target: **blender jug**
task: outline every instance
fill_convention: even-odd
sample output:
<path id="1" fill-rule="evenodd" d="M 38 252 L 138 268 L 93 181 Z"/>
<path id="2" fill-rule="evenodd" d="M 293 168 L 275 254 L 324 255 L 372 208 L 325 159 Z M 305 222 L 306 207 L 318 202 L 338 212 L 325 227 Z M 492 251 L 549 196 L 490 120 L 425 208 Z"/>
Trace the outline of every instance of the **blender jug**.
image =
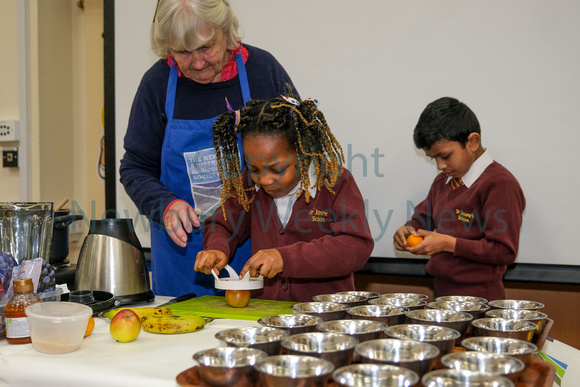
<path id="1" fill-rule="evenodd" d="M 53 227 L 53 202 L 0 202 L 0 252 L 11 254 L 18 264 L 25 260 L 41 258 L 48 262 L 50 257 Z"/>

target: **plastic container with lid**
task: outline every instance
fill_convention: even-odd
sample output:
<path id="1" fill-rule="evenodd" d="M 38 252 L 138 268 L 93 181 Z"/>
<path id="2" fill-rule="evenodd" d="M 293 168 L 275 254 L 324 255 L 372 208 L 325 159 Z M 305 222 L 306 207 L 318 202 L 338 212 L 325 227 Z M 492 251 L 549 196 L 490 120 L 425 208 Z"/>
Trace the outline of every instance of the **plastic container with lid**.
<path id="1" fill-rule="evenodd" d="M 4 314 L 6 327 L 6 339 L 9 344 L 22 344 L 31 343 L 28 321 L 25 312 L 26 307 L 33 304 L 43 302 L 34 292 L 34 286 L 31 278 L 13 280 L 13 288 L 14 294 L 8 302 L 4 310 Z"/>
<path id="2" fill-rule="evenodd" d="M 37 303 L 26 308 L 26 312 L 29 323 L 30 332 L 33 348 L 40 352 L 52 354 L 56 354 L 72 352 L 79 348 L 83 340 L 87 327 L 89 318 L 93 313 L 91 307 L 79 303 L 71 302 L 64 302 L 51 301 L 47 302 Z"/>

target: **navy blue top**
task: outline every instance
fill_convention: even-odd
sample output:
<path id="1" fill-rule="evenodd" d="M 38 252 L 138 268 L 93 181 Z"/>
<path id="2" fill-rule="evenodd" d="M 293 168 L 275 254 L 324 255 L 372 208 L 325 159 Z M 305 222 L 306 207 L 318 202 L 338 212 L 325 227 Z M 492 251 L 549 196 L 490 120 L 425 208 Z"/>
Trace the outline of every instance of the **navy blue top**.
<path id="1" fill-rule="evenodd" d="M 170 68 L 165 59 L 160 59 L 144 75 L 135 96 L 130 114 L 128 126 L 124 141 L 125 154 L 121 160 L 120 173 L 120 180 L 129 196 L 141 212 L 151 220 L 161 224 L 161 218 L 167 205 L 179 197 L 167 189 L 160 181 L 160 170 L 162 146 L 167 120 L 165 109 L 166 93 Z M 199 120 L 214 117 L 227 111 L 225 96 L 234 110 L 243 107 L 239 76 L 227 81 L 205 84 L 201 84 L 183 77 L 178 78 L 174 119 Z M 252 99 L 268 99 L 288 91 L 287 84 L 292 84 L 291 79 L 278 61 L 269 52 L 244 44 L 248 51 L 246 67 Z M 293 92 L 298 94 L 293 85 Z"/>

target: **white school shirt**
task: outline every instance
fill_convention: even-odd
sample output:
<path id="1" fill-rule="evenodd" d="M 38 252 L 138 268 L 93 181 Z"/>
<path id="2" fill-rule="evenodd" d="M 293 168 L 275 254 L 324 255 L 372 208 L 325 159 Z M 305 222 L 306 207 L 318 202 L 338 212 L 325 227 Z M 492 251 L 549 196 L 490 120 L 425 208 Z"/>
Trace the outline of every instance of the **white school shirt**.
<path id="1" fill-rule="evenodd" d="M 473 163 L 468 171 L 461 179 L 464 185 L 468 188 L 477 180 L 489 165 L 493 163 L 493 159 L 490 152 L 486 149 L 482 155 L 477 159 Z M 451 179 L 452 177 L 449 177 L 446 182 L 447 184 Z"/>

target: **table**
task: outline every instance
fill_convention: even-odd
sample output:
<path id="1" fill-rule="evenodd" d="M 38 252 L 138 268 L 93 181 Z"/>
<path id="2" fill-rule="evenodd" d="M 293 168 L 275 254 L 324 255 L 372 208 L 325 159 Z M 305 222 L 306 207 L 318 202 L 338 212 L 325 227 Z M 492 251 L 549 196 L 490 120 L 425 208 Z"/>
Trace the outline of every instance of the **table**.
<path id="1" fill-rule="evenodd" d="M 5 340 L 0 341 L 0 386 L 20 387 L 39 386 L 92 386 L 123 387 L 132 386 L 153 387 L 176 386 L 175 378 L 179 373 L 197 364 L 191 357 L 198 351 L 219 346 L 219 342 L 215 337 L 216 333 L 225 329 L 259 325 L 256 321 L 225 319 L 215 319 L 200 331 L 186 334 L 170 335 L 153 334 L 143 330 L 135 341 L 127 343 L 116 342 L 109 333 L 109 320 L 105 318 L 96 318 L 94 331 L 89 337 L 85 338 L 79 350 L 65 354 L 46 354 L 35 351 L 31 344 L 17 345 L 8 345 Z M 546 354 L 568 365 L 561 387 L 576 386 L 580 371 L 577 366 L 580 359 L 580 351 L 553 340 L 543 347 Z M 157 296 L 154 302 L 147 305 L 154 306 L 169 301 L 170 297 Z"/>
<path id="2" fill-rule="evenodd" d="M 46 354 L 35 351 L 31 344 L 17 345 L 8 345 L 5 340 L 0 341 L 0 386 L 20 387 L 25 386 L 81 386 L 85 387 L 96 386 L 102 387 L 129 386 L 151 387 L 176 386 L 175 378 L 181 372 L 197 364 L 192 358 L 195 352 L 221 345 L 214 336 L 218 332 L 225 329 L 259 325 L 256 321 L 220 319 L 212 320 L 202 331 L 173 335 L 152 334 L 143 330 L 135 341 L 127 343 L 116 342 L 109 333 L 109 320 L 105 318 L 96 318 L 94 332 L 84 340 L 78 351 L 65 354 Z M 158 305 L 166 302 L 171 298 L 158 296 L 150 306 Z"/>

